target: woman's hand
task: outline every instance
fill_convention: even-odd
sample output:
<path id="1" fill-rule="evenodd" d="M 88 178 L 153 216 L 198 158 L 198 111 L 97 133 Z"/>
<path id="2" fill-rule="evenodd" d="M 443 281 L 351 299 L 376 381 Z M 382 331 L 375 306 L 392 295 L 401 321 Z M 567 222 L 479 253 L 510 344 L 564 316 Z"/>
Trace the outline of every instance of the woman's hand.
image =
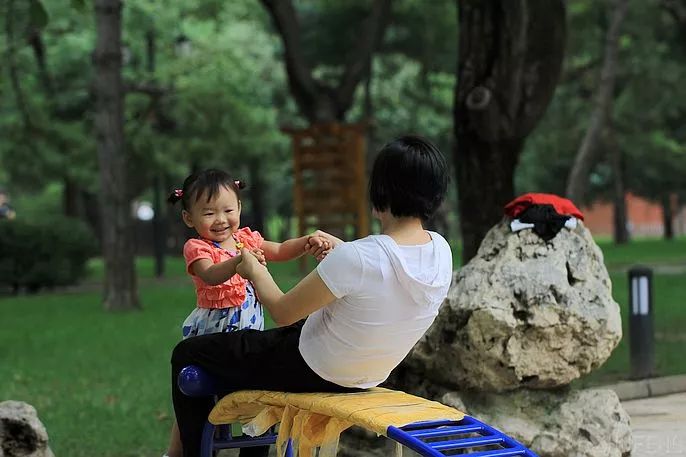
<path id="1" fill-rule="evenodd" d="M 260 263 L 260 261 L 255 254 L 247 249 L 243 248 L 241 251 L 241 261 L 236 267 L 236 272 L 242 277 L 253 282 L 257 276 L 266 272 L 268 274 L 266 266 Z"/>
<path id="2" fill-rule="evenodd" d="M 319 262 L 333 249 L 339 244 L 344 242 L 336 237 L 318 229 L 309 236 L 305 248 L 305 252 L 315 257 Z"/>

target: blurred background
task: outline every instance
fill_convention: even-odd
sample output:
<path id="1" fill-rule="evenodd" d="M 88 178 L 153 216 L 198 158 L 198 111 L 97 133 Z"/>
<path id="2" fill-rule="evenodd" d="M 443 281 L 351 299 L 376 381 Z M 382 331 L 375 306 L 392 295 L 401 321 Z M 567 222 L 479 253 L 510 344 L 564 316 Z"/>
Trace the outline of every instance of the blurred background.
<path id="1" fill-rule="evenodd" d="M 640 262 L 654 270 L 656 374 L 685 373 L 686 312 L 683 307 L 686 271 L 686 0 L 527 0 L 512 2 L 465 0 L 185 0 L 2 0 L 0 23 L 0 311 L 0 399 L 26 400 L 37 408 L 48 429 L 55 455 L 152 456 L 161 454 L 171 422 L 167 363 L 184 317 L 194 307 L 194 290 L 184 271 L 181 249 L 190 233 L 181 222 L 179 209 L 166 205 L 166 197 L 190 172 L 210 167 L 223 168 L 247 183 L 241 222 L 277 242 L 322 226 L 348 239 L 378 231 L 365 206 L 365 180 L 376 150 L 394 136 L 414 132 L 434 140 L 449 161 L 451 181 L 448 199 L 429 226 L 444 234 L 454 247 L 456 268 L 471 259 L 488 229 L 502 218 L 502 206 L 523 192 L 550 192 L 572 199 L 586 216 L 586 224 L 603 250 L 617 300 L 625 313 L 628 298 L 627 269 Z M 583 385 L 626 379 L 629 373 L 629 344 L 623 340 L 609 361 Z M 293 286 L 304 270 L 295 262 L 270 266 L 282 288 Z M 309 168 L 300 158 L 322 157 L 320 165 Z M 331 220 L 331 213 L 350 216 Z"/>

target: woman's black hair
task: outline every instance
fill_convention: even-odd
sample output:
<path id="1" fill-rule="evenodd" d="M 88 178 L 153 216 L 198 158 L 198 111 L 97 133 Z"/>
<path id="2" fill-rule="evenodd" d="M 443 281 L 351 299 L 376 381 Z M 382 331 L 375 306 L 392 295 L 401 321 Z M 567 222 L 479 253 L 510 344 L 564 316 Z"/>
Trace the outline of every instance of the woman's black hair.
<path id="1" fill-rule="evenodd" d="M 240 200 L 240 189 L 246 188 L 244 182 L 233 178 L 230 174 L 224 171 L 216 169 L 208 169 L 191 174 L 185 179 L 182 189 L 174 190 L 167 199 L 169 203 L 173 204 L 180 200 L 182 203 L 183 209 L 187 210 L 205 194 L 208 202 L 218 193 L 221 187 L 225 187 L 234 191 Z"/>
<path id="2" fill-rule="evenodd" d="M 444 199 L 447 191 L 448 179 L 447 163 L 443 155 L 436 146 L 422 137 L 408 135 L 397 138 L 383 147 L 375 160 L 369 183 L 369 195 L 372 206 L 379 211 L 389 210 L 394 217 L 418 217 L 425 221 L 431 218 Z"/>

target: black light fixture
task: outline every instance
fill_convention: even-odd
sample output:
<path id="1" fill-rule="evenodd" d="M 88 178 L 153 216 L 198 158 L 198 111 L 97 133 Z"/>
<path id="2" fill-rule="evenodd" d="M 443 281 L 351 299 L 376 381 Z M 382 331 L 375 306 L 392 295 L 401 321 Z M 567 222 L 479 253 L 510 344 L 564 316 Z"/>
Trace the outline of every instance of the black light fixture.
<path id="1" fill-rule="evenodd" d="M 630 317 L 629 326 L 631 374 L 631 379 L 643 379 L 653 376 L 655 368 L 654 345 L 653 318 L 653 273 L 651 269 L 641 266 L 637 266 L 630 269 L 628 273 L 629 277 Z"/>

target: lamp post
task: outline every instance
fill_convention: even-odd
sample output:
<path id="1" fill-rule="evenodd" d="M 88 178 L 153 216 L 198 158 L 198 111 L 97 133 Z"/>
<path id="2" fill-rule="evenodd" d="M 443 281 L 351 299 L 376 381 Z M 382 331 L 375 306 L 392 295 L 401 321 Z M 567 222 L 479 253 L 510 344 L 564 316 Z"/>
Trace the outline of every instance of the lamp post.
<path id="1" fill-rule="evenodd" d="M 655 366 L 654 349 L 653 316 L 653 299 L 652 270 L 646 267 L 638 266 L 630 269 L 628 273 L 629 277 L 630 317 L 629 325 L 630 347 L 631 379 L 640 379 L 647 378 L 653 375 Z"/>

